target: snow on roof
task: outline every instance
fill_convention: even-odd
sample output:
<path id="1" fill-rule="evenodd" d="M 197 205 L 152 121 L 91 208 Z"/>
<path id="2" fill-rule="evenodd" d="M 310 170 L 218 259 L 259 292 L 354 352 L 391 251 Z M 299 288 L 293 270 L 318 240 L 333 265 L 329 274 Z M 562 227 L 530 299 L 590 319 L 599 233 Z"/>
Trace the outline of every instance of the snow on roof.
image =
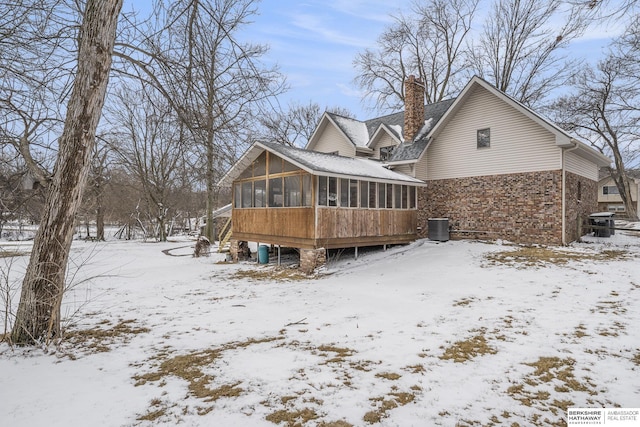
<path id="1" fill-rule="evenodd" d="M 357 120 L 341 116 L 329 112 L 329 115 L 356 147 L 366 147 L 369 140 L 369 134 L 365 123 Z"/>
<path id="2" fill-rule="evenodd" d="M 354 158 L 318 152 L 267 142 L 257 142 L 249 148 L 241 158 L 227 173 L 218 184 L 222 186 L 230 186 L 255 159 L 265 150 L 269 151 L 283 158 L 289 162 L 314 175 L 332 176 L 350 178 L 365 178 L 373 181 L 420 185 L 425 183 L 421 180 L 388 169 L 379 161 L 362 158 Z"/>
<path id="3" fill-rule="evenodd" d="M 267 149 L 315 175 L 321 175 L 368 178 L 374 180 L 403 182 L 408 183 L 423 184 L 424 182 L 415 178 L 385 168 L 381 162 L 364 158 L 353 158 L 301 149 L 274 143 L 258 143 Z"/>

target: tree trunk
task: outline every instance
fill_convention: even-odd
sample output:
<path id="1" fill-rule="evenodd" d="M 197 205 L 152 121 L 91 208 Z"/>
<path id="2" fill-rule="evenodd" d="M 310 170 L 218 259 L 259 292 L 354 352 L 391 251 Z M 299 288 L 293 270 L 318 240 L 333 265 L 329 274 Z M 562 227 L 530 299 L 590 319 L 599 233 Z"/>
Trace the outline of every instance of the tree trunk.
<path id="1" fill-rule="evenodd" d="M 105 241 L 104 230 L 104 209 L 102 201 L 103 195 L 104 194 L 100 193 L 97 198 L 96 219 L 97 232 L 96 235 L 96 240 L 101 241 Z"/>
<path id="2" fill-rule="evenodd" d="M 73 233 L 75 216 L 81 201 L 83 189 L 87 178 L 95 142 L 95 133 L 102 111 L 111 64 L 118 15 L 122 6 L 122 0 L 88 0 L 79 36 L 78 64 L 72 93 L 69 100 L 63 133 L 59 141 L 59 151 L 53 178 L 48 186 L 45 210 L 35 240 L 28 268 L 23 281 L 21 296 L 11 338 L 15 344 L 31 344 L 46 342 L 60 334 L 60 307 L 65 287 L 65 274 Z"/>
<path id="3" fill-rule="evenodd" d="M 214 138 L 213 132 L 210 132 L 209 138 L 206 149 L 207 153 L 206 160 L 206 175 L 205 173 L 207 198 L 206 201 L 206 218 L 205 235 L 211 243 L 215 241 L 213 222 L 213 210 L 215 205 L 214 182 L 214 159 L 215 155 Z"/>

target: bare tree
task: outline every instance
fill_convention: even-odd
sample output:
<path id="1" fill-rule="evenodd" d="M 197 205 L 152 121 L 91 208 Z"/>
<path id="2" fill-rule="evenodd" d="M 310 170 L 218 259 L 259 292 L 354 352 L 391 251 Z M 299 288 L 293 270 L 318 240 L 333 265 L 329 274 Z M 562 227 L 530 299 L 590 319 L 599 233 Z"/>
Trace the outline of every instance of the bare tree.
<path id="1" fill-rule="evenodd" d="M 167 222 L 171 214 L 176 212 L 180 193 L 192 191 L 187 177 L 192 176 L 188 168 L 189 150 L 194 148 L 185 137 L 185 133 L 180 131 L 182 125 L 165 99 L 152 89 L 150 93 L 143 88 L 136 90 L 131 86 L 126 86 L 117 91 L 117 102 L 112 106 L 109 117 L 117 125 L 119 130 L 113 137 L 119 143 L 112 145 L 118 155 L 118 162 L 139 182 L 141 194 L 145 201 L 146 212 L 156 223 L 158 241 L 166 241 Z"/>
<path id="2" fill-rule="evenodd" d="M 471 45 L 471 66 L 472 72 L 485 79 L 502 91 L 512 96 L 527 106 L 538 106 L 555 89 L 566 85 L 577 65 L 575 61 L 568 61 L 566 53 L 570 42 L 583 34 L 589 24 L 594 13 L 593 9 L 579 5 L 569 7 L 568 3 L 561 0 L 496 0 L 484 25 L 484 29 L 477 41 Z"/>
<path id="3" fill-rule="evenodd" d="M 213 239 L 213 211 L 217 204 L 218 189 L 215 183 L 244 150 L 238 135 L 243 135 L 243 124 L 252 120 L 251 114 L 259 107 L 284 89 L 283 80 L 277 69 L 263 66 L 259 61 L 268 49 L 264 46 L 241 43 L 237 34 L 255 12 L 255 0 L 178 0 L 166 6 L 161 0 L 156 3 L 156 19 L 147 30 L 139 34 L 141 42 L 120 44 L 117 56 L 136 66 L 130 73 L 151 84 L 167 98 L 190 133 L 192 141 L 203 149 L 205 180 L 207 191 L 207 237 Z"/>
<path id="4" fill-rule="evenodd" d="M 9 0 L 0 2 L 0 88 L 0 144 L 12 146 L 22 157 L 31 174 L 44 185 L 50 178 L 50 171 L 55 159 L 56 141 L 48 136 L 62 131 L 63 122 L 60 112 L 69 94 L 73 60 L 69 61 L 69 51 L 75 50 L 77 26 L 75 19 L 77 13 L 71 10 L 60 0 Z"/>
<path id="5" fill-rule="evenodd" d="M 318 103 L 310 102 L 305 105 L 297 103 L 291 103 L 287 112 L 275 111 L 264 114 L 258 118 L 261 128 L 257 130 L 253 138 L 257 140 L 261 140 L 299 147 L 305 146 L 315 130 L 322 116 L 323 112 Z M 353 113 L 345 109 L 338 107 L 324 109 L 326 110 L 347 117 L 354 117 Z"/>
<path id="6" fill-rule="evenodd" d="M 640 167 L 640 59 L 640 15 L 634 8 L 637 2 L 629 1 L 617 6 L 629 14 L 629 23 L 624 33 L 612 42 L 607 57 L 595 66 L 583 69 L 573 81 L 574 93 L 561 99 L 556 104 L 557 110 L 561 115 L 559 121 L 589 141 L 602 152 L 612 156 L 614 160 L 614 166 L 610 171 L 626 209 L 627 215 L 632 218 L 638 218 L 636 206 L 632 200 L 626 169 Z M 614 9 L 612 13 L 619 14 L 620 10 Z"/>
<path id="7" fill-rule="evenodd" d="M 425 102 L 432 103 L 445 99 L 458 91 L 463 83 L 461 73 L 465 70 L 466 58 L 465 43 L 479 0 L 423 0 L 414 2 L 412 15 L 407 16 L 401 15 L 395 18 L 395 22 L 382 33 L 378 40 L 378 49 L 367 49 L 356 56 L 354 63 L 358 71 L 355 81 L 360 88 L 366 91 L 366 97 L 375 101 L 375 108 L 382 110 L 398 110 L 404 103 L 404 82 L 409 75 L 417 75 L 425 84 Z"/>
<path id="8" fill-rule="evenodd" d="M 574 80 L 575 94 L 564 97 L 555 103 L 554 108 L 558 113 L 557 122 L 566 129 L 575 132 L 588 141 L 596 148 L 614 159 L 614 168 L 610 168 L 611 175 L 615 182 L 629 217 L 638 219 L 638 213 L 632 199 L 630 188 L 625 172 L 627 164 L 633 164 L 639 159 L 640 147 L 638 141 L 640 137 L 640 110 L 636 107 L 640 101 L 640 87 L 636 85 L 628 86 L 624 64 L 614 56 L 610 56 L 605 60 L 600 62 L 597 67 L 584 69 Z"/>
<path id="9" fill-rule="evenodd" d="M 90 164 L 97 126 L 100 118 L 106 92 L 118 16 L 122 5 L 122 0 L 87 0 L 82 23 L 78 36 L 77 68 L 66 112 L 65 125 L 59 141 L 59 149 L 52 179 L 48 187 L 45 211 L 34 242 L 31 258 L 23 281 L 21 295 L 11 338 L 16 344 L 30 344 L 48 340 L 60 334 L 60 308 L 64 290 L 65 274 L 73 233 L 74 218 L 80 203 Z"/>

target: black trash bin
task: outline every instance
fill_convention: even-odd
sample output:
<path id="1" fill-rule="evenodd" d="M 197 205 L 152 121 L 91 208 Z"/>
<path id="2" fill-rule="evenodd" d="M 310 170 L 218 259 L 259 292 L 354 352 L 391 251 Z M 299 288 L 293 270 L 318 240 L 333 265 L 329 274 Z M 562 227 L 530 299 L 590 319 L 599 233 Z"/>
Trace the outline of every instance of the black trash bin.
<path id="1" fill-rule="evenodd" d="M 599 237 L 609 237 L 613 234 L 615 234 L 615 221 L 613 217 L 614 214 L 610 212 L 602 212 L 598 213 L 590 214 L 589 219 L 590 224 L 593 230 L 594 236 Z"/>

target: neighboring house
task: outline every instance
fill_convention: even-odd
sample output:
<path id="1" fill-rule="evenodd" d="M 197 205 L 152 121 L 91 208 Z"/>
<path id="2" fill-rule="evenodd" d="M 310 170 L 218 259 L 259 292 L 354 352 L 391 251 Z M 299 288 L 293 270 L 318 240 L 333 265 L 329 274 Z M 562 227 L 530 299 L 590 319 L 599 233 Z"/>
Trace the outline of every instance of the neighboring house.
<path id="1" fill-rule="evenodd" d="M 603 170 L 600 175 L 600 179 L 598 183 L 598 207 L 600 211 L 614 212 L 617 216 L 625 216 L 626 210 L 619 193 L 619 191 L 613 179 L 608 171 Z M 640 170 L 630 170 L 626 172 L 627 178 L 628 185 L 629 183 L 632 200 L 636 206 L 636 211 L 640 213 Z"/>
<path id="2" fill-rule="evenodd" d="M 588 146 L 478 77 L 472 78 L 457 98 L 425 106 L 423 85 L 412 76 L 405 83 L 405 111 L 366 121 L 360 121 L 329 113 L 324 114 L 304 150 L 273 144 L 255 144 L 224 178 L 223 184 L 234 186 L 234 238 L 299 247 L 350 247 L 409 241 L 427 235 L 428 218 L 448 218 L 453 237 L 467 236 L 506 240 L 523 243 L 564 244 L 577 239 L 589 214 L 598 210 L 597 189 L 599 168 L 610 165 L 610 159 Z M 304 203 L 295 210 L 309 210 L 296 220 L 280 209 L 265 210 L 264 206 L 288 206 L 274 199 L 264 187 L 270 179 L 265 169 L 271 156 L 284 161 L 285 167 L 274 176 L 285 180 L 288 172 L 299 178 Z M 342 204 L 343 197 L 365 202 L 367 192 L 370 199 L 363 204 Z M 387 214 L 395 216 L 386 228 Z M 276 180 L 277 188 L 288 185 Z"/>

